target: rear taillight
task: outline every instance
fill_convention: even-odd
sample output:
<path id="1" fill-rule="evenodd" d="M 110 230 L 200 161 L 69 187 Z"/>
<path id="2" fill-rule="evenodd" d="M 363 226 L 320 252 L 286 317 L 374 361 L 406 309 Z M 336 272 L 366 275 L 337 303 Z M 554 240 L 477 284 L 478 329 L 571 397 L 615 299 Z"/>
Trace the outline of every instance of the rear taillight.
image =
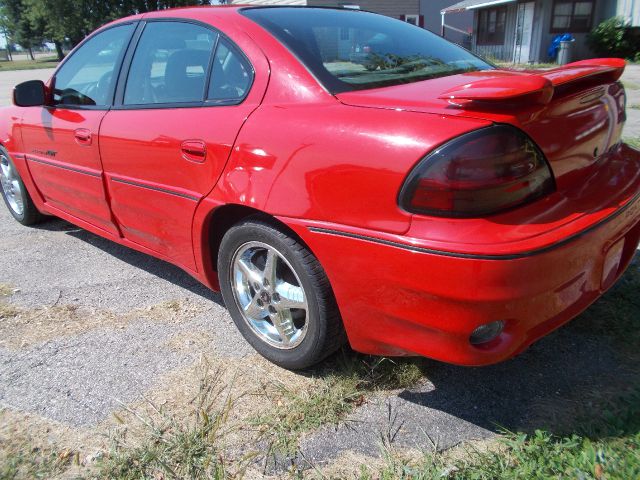
<path id="1" fill-rule="evenodd" d="M 516 128 L 505 125 L 496 125 L 465 134 L 443 145 L 424 158 L 408 177 L 400 193 L 399 202 L 401 207 L 411 213 L 453 217 L 473 217 L 492 214 L 531 202 L 555 190 L 555 182 L 549 166 L 542 152 L 528 136 Z"/>

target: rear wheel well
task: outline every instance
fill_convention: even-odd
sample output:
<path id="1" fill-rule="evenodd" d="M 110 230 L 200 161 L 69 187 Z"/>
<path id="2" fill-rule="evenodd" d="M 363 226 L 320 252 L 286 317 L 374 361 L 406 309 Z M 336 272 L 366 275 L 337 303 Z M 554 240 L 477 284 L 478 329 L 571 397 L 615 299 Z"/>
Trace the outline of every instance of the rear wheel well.
<path id="1" fill-rule="evenodd" d="M 241 205 L 232 204 L 219 207 L 212 214 L 209 222 L 208 233 L 208 244 L 204 245 L 209 249 L 211 266 L 212 270 L 217 272 L 217 264 L 220 246 L 223 237 L 230 228 L 242 221 L 251 217 L 270 224 L 274 227 L 296 240 L 307 248 L 307 250 L 311 251 L 308 246 L 294 231 L 281 221 L 271 215 L 259 210 Z"/>

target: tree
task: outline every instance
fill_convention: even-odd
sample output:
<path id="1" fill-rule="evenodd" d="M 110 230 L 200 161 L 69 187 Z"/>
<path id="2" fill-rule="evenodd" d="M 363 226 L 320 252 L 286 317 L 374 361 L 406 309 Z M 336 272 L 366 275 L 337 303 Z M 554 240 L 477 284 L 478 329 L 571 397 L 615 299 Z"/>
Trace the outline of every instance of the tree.
<path id="1" fill-rule="evenodd" d="M 9 35 L 7 42 L 17 43 L 27 50 L 32 60 L 35 59 L 32 50 L 33 46 L 42 42 L 44 30 L 44 22 L 40 21 L 32 22 L 28 14 L 28 7 L 25 0 L 4 0 L 0 3 L 5 29 Z"/>
<path id="2" fill-rule="evenodd" d="M 100 9 L 98 14 L 91 15 L 91 8 L 86 4 L 90 3 L 86 1 L 54 0 L 23 0 L 27 8 L 27 16 L 32 24 L 43 24 L 44 36 L 55 43 L 59 59 L 63 58 L 62 45 L 67 41 L 74 45 L 78 43 L 93 29 L 111 18 L 102 16 L 104 8 Z M 105 4 L 111 2 L 99 2 Z"/>
<path id="3" fill-rule="evenodd" d="M 212 3 L 208 0 L 124 0 L 122 3 L 123 14 L 127 15 L 130 14 L 143 13 L 151 11 L 160 10 L 177 7 L 209 5 Z"/>
<path id="4" fill-rule="evenodd" d="M 68 42 L 74 46 L 95 29 L 110 21 L 124 16 L 169 8 L 196 5 L 210 5 L 210 0 L 0 0 L 0 8 L 7 20 L 6 24 L 13 40 L 29 50 L 33 44 L 39 43 L 45 38 L 55 43 L 59 59 L 63 57 L 62 45 Z"/>

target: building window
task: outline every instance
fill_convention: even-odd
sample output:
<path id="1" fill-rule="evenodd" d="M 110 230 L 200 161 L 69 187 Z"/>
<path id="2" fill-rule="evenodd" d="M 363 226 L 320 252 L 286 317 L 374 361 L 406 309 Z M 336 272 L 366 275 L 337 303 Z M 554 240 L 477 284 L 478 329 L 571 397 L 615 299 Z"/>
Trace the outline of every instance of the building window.
<path id="1" fill-rule="evenodd" d="M 506 7 L 499 7 L 488 9 L 480 10 L 478 17 L 478 34 L 477 45 L 503 45 L 505 38 L 506 14 L 507 10 Z"/>
<path id="2" fill-rule="evenodd" d="M 553 12 L 551 26 L 551 33 L 558 33 L 571 32 L 576 33 L 587 32 L 591 29 L 594 6 L 594 0 L 583 0 L 579 1 L 571 0 L 555 0 L 553 7 Z"/>
<path id="3" fill-rule="evenodd" d="M 419 15 L 406 15 L 405 18 L 405 22 L 418 26 L 419 24 Z"/>

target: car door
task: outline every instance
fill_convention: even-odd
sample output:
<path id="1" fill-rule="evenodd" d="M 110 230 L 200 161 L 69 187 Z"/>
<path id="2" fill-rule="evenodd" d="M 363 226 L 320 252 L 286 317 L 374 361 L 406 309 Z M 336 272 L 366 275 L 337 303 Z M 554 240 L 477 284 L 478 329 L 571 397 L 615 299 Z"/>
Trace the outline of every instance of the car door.
<path id="1" fill-rule="evenodd" d="M 259 103 L 261 96 L 252 95 L 248 98 L 254 75 L 253 68 L 242 52 L 227 38 L 212 28 L 198 23 L 180 20 L 170 21 L 147 21 L 132 56 L 125 81 L 120 83 L 116 97 L 116 104 L 103 121 L 100 133 L 101 152 L 109 189 L 112 210 L 125 238 L 154 251 L 185 267 L 195 269 L 191 231 L 192 221 L 197 204 L 214 186 L 226 162 L 238 132 L 246 118 Z"/>
<path id="2" fill-rule="evenodd" d="M 92 36 L 70 55 L 56 72 L 49 85 L 54 91 L 48 106 L 25 108 L 21 128 L 25 155 L 35 183 L 49 207 L 62 211 L 110 233 L 118 235 L 118 230 L 113 221 L 105 193 L 98 139 L 100 125 L 112 103 L 118 71 L 130 40 L 135 29 L 135 23 L 127 23 L 108 28 Z"/>

